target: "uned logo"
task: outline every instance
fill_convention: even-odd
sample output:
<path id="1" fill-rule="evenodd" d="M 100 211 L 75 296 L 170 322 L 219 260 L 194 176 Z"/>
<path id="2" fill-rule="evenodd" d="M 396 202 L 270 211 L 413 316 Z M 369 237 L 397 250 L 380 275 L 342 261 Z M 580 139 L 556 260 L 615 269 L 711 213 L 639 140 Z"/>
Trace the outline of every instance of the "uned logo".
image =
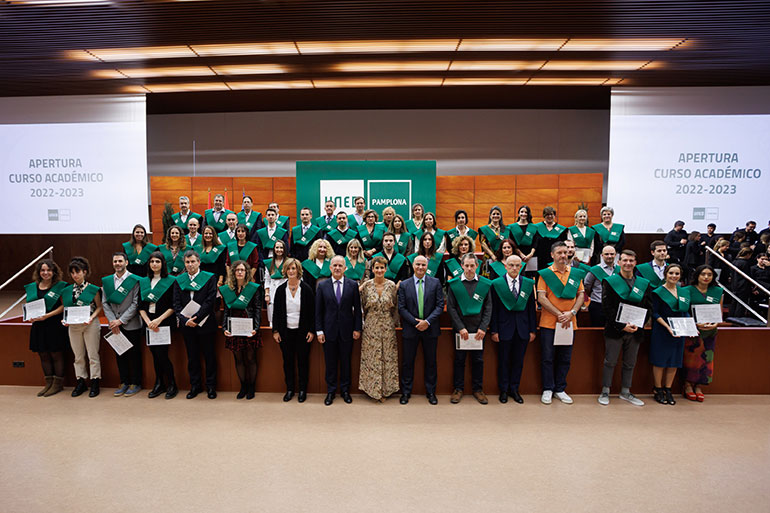
<path id="1" fill-rule="evenodd" d="M 364 180 L 320 180 L 320 208 L 319 212 L 324 213 L 324 206 L 327 201 L 333 201 L 335 204 L 335 212 L 343 211 L 351 215 L 355 210 L 354 199 L 358 196 L 364 196 Z"/>

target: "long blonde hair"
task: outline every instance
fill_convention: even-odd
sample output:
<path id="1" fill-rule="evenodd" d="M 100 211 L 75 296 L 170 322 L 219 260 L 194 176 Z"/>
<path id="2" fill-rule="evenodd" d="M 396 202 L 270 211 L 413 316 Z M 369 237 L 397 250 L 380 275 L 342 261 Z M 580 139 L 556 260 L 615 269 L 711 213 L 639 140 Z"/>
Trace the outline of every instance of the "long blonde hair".
<path id="1" fill-rule="evenodd" d="M 312 261 L 316 260 L 318 252 L 318 248 L 322 245 L 324 245 L 327 251 L 325 260 L 330 260 L 334 255 L 334 251 L 329 241 L 322 239 L 318 239 L 314 241 L 308 253 L 308 259 Z"/>

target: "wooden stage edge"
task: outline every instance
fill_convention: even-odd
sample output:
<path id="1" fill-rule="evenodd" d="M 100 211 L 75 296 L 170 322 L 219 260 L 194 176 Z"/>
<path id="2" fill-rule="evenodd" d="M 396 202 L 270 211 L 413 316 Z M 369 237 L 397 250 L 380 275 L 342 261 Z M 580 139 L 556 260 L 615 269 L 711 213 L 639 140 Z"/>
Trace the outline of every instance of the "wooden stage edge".
<path id="1" fill-rule="evenodd" d="M 770 394 L 770 330 L 763 328 L 724 327 L 718 331 L 715 355 L 714 383 L 705 388 L 706 393 L 733 394 Z M 14 385 L 35 386 L 44 384 L 38 356 L 29 350 L 29 324 L 0 322 L 0 385 Z M 604 353 L 602 328 L 583 328 L 576 331 L 571 368 L 568 377 L 567 392 L 577 394 L 599 394 Z M 267 327 L 261 330 L 263 347 L 258 350 L 258 367 L 257 392 L 285 392 L 281 352 Z M 442 328 L 438 350 L 438 394 L 451 394 L 453 387 L 453 349 L 451 328 Z M 239 384 L 232 355 L 224 346 L 224 337 L 219 331 L 216 335 L 218 390 L 227 391 L 239 390 Z M 541 393 L 540 376 L 540 348 L 538 337 L 527 350 L 520 392 L 524 394 L 537 394 Z M 632 391 L 638 394 L 650 394 L 652 387 L 652 374 L 649 362 L 649 330 L 639 352 Z M 498 394 L 496 344 L 486 338 L 484 353 L 484 390 L 488 395 Z M 181 334 L 177 332 L 173 336 L 170 354 L 180 389 L 189 389 L 186 356 Z M 322 348 L 314 340 L 311 351 L 309 393 L 325 392 Z M 102 385 L 107 389 L 119 385 L 115 353 L 104 340 L 100 351 L 103 373 Z M 152 357 L 147 347 L 142 347 L 143 373 L 143 388 L 151 387 L 154 381 Z M 358 393 L 358 379 L 360 364 L 360 343 L 356 342 L 353 352 L 351 393 Z M 422 354 L 418 349 L 415 377 L 414 395 L 424 394 Z M 66 394 L 75 381 L 71 351 L 66 351 Z M 619 391 L 621 361 L 617 363 L 612 393 Z M 466 392 L 470 392 L 470 365 L 466 363 Z M 682 390 L 679 375 L 674 390 Z M 398 333 L 400 351 L 400 332 L 399 328 Z M 103 325 L 102 334 L 107 332 Z"/>

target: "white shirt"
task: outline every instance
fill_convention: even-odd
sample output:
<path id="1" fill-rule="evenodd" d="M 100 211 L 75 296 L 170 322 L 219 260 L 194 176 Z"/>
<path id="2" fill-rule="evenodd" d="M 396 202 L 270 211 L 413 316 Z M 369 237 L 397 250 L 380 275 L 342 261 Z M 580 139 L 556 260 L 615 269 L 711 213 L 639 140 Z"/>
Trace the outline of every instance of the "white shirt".
<path id="1" fill-rule="evenodd" d="M 461 281 L 476 281 L 478 280 L 478 276 L 476 274 L 472 279 L 468 279 L 465 274 L 464 271 L 461 276 Z"/>
<path id="2" fill-rule="evenodd" d="M 287 284 L 286 297 L 287 329 L 295 329 L 299 328 L 301 301 L 301 287 L 299 284 L 294 297 L 292 295 L 288 285 Z"/>
<path id="3" fill-rule="evenodd" d="M 155 314 L 156 312 L 156 303 L 149 303 L 148 309 L 148 313 Z M 151 280 L 151 288 L 154 288 L 156 285 L 161 279 L 159 276 L 155 275 Z"/>
<path id="4" fill-rule="evenodd" d="M 659 267 L 656 263 L 654 259 L 651 263 L 651 265 L 656 274 L 660 279 L 664 279 L 664 273 L 666 265 L 660 266 Z"/>
<path id="5" fill-rule="evenodd" d="M 511 278 L 509 274 L 507 273 L 505 274 L 506 278 L 506 281 L 508 285 L 508 287 L 512 292 L 514 296 L 517 296 L 519 291 L 518 289 L 518 285 L 519 277 L 515 278 Z"/>
<path id="6" fill-rule="evenodd" d="M 184 214 L 180 212 L 180 219 L 185 225 L 190 213 L 190 211 L 189 210 L 187 214 Z"/>
<path id="7" fill-rule="evenodd" d="M 200 234 L 196 234 L 194 237 L 190 237 L 188 234 L 188 238 L 191 246 L 195 244 Z"/>
<path id="8" fill-rule="evenodd" d="M 115 289 L 118 289 L 129 275 L 132 274 L 128 271 L 125 271 L 123 275 L 119 278 L 116 273 L 114 276 L 114 285 Z"/>
<path id="9" fill-rule="evenodd" d="M 194 282 L 195 278 L 200 274 L 200 268 L 198 272 L 197 272 L 193 275 L 189 275 L 189 272 L 188 274 L 191 282 Z M 194 294 L 194 292 L 196 291 L 191 290 L 190 293 L 190 298 L 192 301 Z"/>
<path id="10" fill-rule="evenodd" d="M 302 229 L 302 235 L 306 235 L 305 234 L 309 228 L 310 228 L 311 224 L 306 224 L 308 225 L 303 224 L 301 225 Z"/>
<path id="11" fill-rule="evenodd" d="M 234 240 L 235 238 L 235 231 L 233 230 L 228 229 L 226 232 L 228 236 L 231 240 Z"/>

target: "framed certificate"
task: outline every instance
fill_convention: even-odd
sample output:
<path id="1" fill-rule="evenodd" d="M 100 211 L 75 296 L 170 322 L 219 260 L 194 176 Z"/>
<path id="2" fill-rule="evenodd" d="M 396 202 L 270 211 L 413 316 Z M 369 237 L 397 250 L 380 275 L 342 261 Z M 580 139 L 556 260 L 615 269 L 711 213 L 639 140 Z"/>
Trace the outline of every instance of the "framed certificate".
<path id="1" fill-rule="evenodd" d="M 28 302 L 23 305 L 23 321 L 29 321 L 41 317 L 46 314 L 46 309 L 44 299 L 39 299 L 34 301 Z"/>
<path id="2" fill-rule="evenodd" d="M 90 308 L 89 304 L 84 306 L 65 307 L 64 310 L 63 322 L 67 324 L 85 324 L 90 318 Z"/>
<path id="3" fill-rule="evenodd" d="M 116 335 L 111 332 L 109 332 L 104 338 L 110 345 L 115 351 L 119 355 L 121 355 L 133 347 L 132 343 L 128 340 L 122 332 L 120 332 Z"/>
<path id="4" fill-rule="evenodd" d="M 722 308 L 720 304 L 700 304 L 698 305 L 693 305 L 692 309 L 696 324 L 701 324 L 722 323 Z"/>
<path id="5" fill-rule="evenodd" d="M 157 332 L 146 328 L 146 342 L 148 346 L 163 345 L 171 345 L 171 334 L 169 326 L 159 326 Z"/>
<path id="6" fill-rule="evenodd" d="M 249 318 L 233 317 L 228 318 L 228 330 L 231 334 L 231 336 L 251 337 L 254 329 L 253 324 L 253 319 Z"/>
<path id="7" fill-rule="evenodd" d="M 644 326 L 646 319 L 647 309 L 624 303 L 620 303 L 616 319 L 617 323 L 629 324 L 641 328 Z"/>
<path id="8" fill-rule="evenodd" d="M 695 321 L 692 317 L 676 317 L 674 318 L 667 318 L 667 321 L 673 332 L 675 337 L 686 336 L 684 337 L 698 336 L 698 332 Z"/>
<path id="9" fill-rule="evenodd" d="M 477 341 L 475 338 L 476 332 L 473 333 L 469 333 L 469 336 L 467 340 L 463 340 L 460 334 L 456 334 L 455 348 L 458 350 L 483 350 L 483 338 Z"/>

